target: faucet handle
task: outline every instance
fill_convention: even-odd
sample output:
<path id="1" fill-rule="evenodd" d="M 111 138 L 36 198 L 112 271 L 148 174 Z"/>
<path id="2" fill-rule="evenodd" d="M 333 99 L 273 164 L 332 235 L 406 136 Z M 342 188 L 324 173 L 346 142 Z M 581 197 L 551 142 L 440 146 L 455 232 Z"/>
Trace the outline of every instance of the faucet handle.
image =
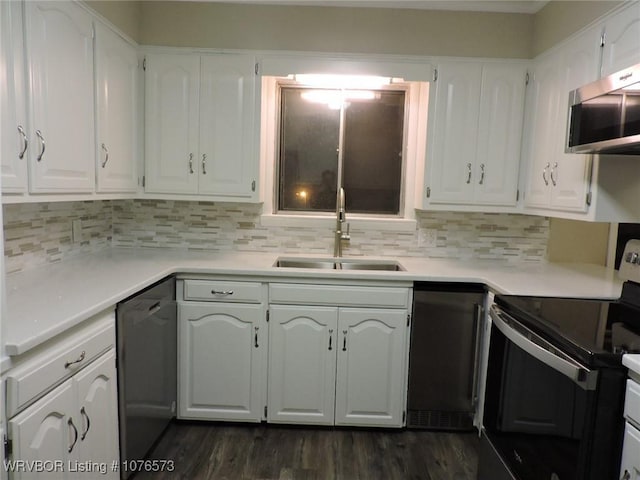
<path id="1" fill-rule="evenodd" d="M 350 241 L 350 224 L 348 223 L 346 224 L 347 228 L 346 233 L 344 231 L 341 236 L 341 240 Z"/>

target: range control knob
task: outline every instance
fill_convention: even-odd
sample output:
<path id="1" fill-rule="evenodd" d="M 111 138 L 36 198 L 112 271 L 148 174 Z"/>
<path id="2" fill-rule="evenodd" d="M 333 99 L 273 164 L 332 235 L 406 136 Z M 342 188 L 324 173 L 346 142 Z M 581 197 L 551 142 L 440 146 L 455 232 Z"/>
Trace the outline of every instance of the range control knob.
<path id="1" fill-rule="evenodd" d="M 627 263 L 636 264 L 640 263 L 640 257 L 637 252 L 628 252 L 626 256 L 625 255 L 625 260 Z"/>

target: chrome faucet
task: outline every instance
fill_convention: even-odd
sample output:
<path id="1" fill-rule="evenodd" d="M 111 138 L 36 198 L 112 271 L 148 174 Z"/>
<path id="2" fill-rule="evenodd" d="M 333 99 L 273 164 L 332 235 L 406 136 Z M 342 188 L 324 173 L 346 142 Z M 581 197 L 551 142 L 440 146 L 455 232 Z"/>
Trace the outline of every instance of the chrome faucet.
<path id="1" fill-rule="evenodd" d="M 334 257 L 342 257 L 342 241 L 346 242 L 350 241 L 349 226 L 347 222 L 347 232 L 342 231 L 345 223 L 346 223 L 345 202 L 345 194 L 344 189 L 340 187 L 337 198 L 336 215 L 336 227 L 334 239 Z"/>

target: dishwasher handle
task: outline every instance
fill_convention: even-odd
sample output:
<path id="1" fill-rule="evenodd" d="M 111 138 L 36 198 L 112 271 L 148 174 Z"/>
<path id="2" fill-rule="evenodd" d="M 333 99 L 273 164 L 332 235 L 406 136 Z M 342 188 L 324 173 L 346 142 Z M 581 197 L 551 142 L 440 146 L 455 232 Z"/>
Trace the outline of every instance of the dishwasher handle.
<path id="1" fill-rule="evenodd" d="M 490 310 L 491 321 L 507 339 L 533 357 L 566 377 L 585 390 L 595 390 L 597 382 L 597 371 L 590 370 L 567 355 L 562 354 L 546 340 L 527 328 L 494 304 Z"/>

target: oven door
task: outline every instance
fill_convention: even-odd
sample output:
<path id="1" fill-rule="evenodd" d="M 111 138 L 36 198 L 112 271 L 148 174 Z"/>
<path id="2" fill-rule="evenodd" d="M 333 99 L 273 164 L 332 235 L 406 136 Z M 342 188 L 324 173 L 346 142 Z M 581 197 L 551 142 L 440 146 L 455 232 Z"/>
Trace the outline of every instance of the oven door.
<path id="1" fill-rule="evenodd" d="M 490 312 L 492 323 L 488 366 L 484 418 L 484 434 L 491 448 L 482 449 L 478 480 L 494 480 L 498 478 L 511 478 L 519 480 L 549 480 L 602 479 L 611 477 L 597 472 L 587 473 L 591 467 L 587 457 L 593 450 L 592 441 L 595 417 L 594 412 L 599 372 L 590 370 L 556 348 L 548 341 L 526 327 L 494 304 Z M 496 465 L 501 465 L 506 472 L 495 472 Z M 500 458 L 487 458 L 490 453 Z"/>

